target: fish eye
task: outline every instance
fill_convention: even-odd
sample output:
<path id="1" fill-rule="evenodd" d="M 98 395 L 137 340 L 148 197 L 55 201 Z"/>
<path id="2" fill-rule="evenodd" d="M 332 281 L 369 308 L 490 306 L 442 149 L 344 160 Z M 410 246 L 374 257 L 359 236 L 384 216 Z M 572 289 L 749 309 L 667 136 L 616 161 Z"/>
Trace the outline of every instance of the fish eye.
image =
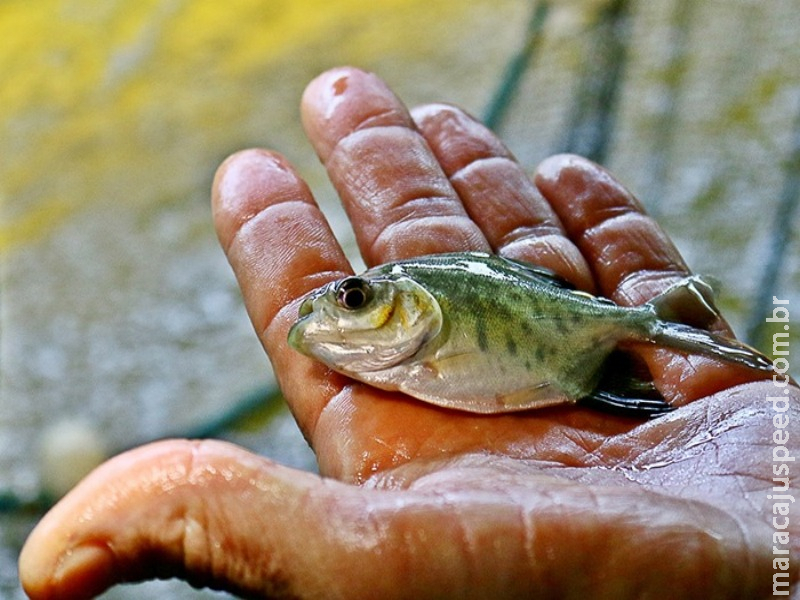
<path id="1" fill-rule="evenodd" d="M 356 277 L 349 277 L 340 282 L 336 289 L 336 300 L 341 307 L 350 310 L 356 310 L 362 308 L 368 303 L 372 296 L 372 291 L 368 283 L 363 279 Z"/>

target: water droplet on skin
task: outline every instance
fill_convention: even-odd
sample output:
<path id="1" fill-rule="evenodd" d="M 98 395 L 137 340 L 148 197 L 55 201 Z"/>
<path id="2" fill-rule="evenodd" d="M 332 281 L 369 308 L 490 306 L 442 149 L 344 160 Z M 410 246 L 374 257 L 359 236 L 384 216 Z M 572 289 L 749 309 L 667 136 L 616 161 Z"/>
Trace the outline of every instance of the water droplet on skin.
<path id="1" fill-rule="evenodd" d="M 326 119 L 330 119 L 340 104 L 345 100 L 344 96 L 347 91 L 349 86 L 348 82 L 349 76 L 347 75 L 343 75 L 332 82 L 326 94 L 330 94 L 327 98 L 325 114 L 324 115 Z"/>
<path id="2" fill-rule="evenodd" d="M 348 84 L 348 76 L 344 76 L 334 81 L 332 86 L 333 90 L 335 96 L 339 96 L 343 94 L 347 90 Z"/>

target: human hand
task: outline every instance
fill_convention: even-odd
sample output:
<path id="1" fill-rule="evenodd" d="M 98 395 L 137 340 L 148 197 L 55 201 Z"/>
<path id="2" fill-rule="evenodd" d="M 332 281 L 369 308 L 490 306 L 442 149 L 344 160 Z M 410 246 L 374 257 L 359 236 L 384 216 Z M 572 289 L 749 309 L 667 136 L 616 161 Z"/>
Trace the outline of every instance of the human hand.
<path id="1" fill-rule="evenodd" d="M 704 358 L 644 347 L 641 352 L 663 396 L 681 409 L 647 423 L 572 406 L 489 417 L 453 412 L 354 382 L 289 349 L 286 339 L 301 298 L 310 290 L 352 271 L 306 186 L 283 157 L 254 149 L 233 156 L 217 171 L 213 204 L 218 235 L 241 286 L 247 309 L 299 425 L 317 455 L 322 477 L 289 469 L 222 442 L 173 440 L 150 445 L 116 457 L 94 472 L 43 519 L 23 549 L 20 577 L 32 598 L 86 598 L 119 581 L 171 576 L 253 597 L 364 598 L 644 598 L 768 598 L 772 573 L 771 472 L 768 446 L 774 429 L 768 397 L 778 395 L 772 382 L 752 381 L 749 372 Z M 676 249 L 630 194 L 600 167 L 574 156 L 553 156 L 538 167 L 533 184 L 494 135 L 452 106 L 426 106 L 410 114 L 378 78 L 353 69 L 337 69 L 312 82 L 303 98 L 303 123 L 350 216 L 364 260 L 369 265 L 421 254 L 485 249 L 550 268 L 583 289 L 602 293 L 622 304 L 641 304 L 688 272 Z M 800 420 L 798 389 L 790 386 L 790 421 Z M 800 531 L 793 519 L 792 565 L 797 565 Z M 790 438 L 792 454 L 800 452 L 795 436 Z M 729 333 L 721 321 L 713 329 Z"/>

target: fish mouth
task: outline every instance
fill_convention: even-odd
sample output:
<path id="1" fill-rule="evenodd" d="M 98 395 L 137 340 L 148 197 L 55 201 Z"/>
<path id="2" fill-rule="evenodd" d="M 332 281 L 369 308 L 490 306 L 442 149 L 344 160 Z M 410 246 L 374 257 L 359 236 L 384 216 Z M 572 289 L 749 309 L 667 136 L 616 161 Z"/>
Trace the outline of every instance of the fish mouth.
<path id="1" fill-rule="evenodd" d="M 309 355 L 304 334 L 310 312 L 306 310 L 305 314 L 301 313 L 301 318 L 292 325 L 287 336 L 287 340 L 290 347 L 303 354 Z"/>
<path id="2" fill-rule="evenodd" d="M 301 303 L 298 309 L 298 319 L 290 328 L 287 338 L 288 343 L 290 347 L 305 355 L 309 355 L 305 337 L 305 329 L 311 319 L 313 311 L 313 305 L 314 295 L 305 298 Z"/>
<path id="3" fill-rule="evenodd" d="M 301 318 L 307 316 L 313 312 L 313 297 L 306 297 L 301 304 L 298 310 L 298 316 Z"/>

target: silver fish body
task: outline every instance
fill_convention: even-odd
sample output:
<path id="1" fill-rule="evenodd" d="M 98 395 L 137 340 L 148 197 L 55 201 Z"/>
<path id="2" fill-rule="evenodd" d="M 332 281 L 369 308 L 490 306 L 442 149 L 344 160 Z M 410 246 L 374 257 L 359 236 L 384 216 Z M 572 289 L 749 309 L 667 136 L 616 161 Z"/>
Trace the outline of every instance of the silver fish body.
<path id="1" fill-rule="evenodd" d="M 381 389 L 397 390 L 432 404 L 477 413 L 499 413 L 574 402 L 595 393 L 607 358 L 624 341 L 648 342 L 711 356 L 761 370 L 771 370 L 771 362 L 749 347 L 693 327 L 664 320 L 658 315 L 669 312 L 673 299 L 690 297 L 715 315 L 706 286 L 697 278 L 688 278 L 647 304 L 637 307 L 624 307 L 569 287 L 550 272 L 526 264 L 483 253 L 460 253 L 429 256 L 381 265 L 356 276 L 333 282 L 313 292 L 302 304 L 299 318 L 289 333 L 289 343 L 295 349 L 322 362 L 337 371 Z"/>

